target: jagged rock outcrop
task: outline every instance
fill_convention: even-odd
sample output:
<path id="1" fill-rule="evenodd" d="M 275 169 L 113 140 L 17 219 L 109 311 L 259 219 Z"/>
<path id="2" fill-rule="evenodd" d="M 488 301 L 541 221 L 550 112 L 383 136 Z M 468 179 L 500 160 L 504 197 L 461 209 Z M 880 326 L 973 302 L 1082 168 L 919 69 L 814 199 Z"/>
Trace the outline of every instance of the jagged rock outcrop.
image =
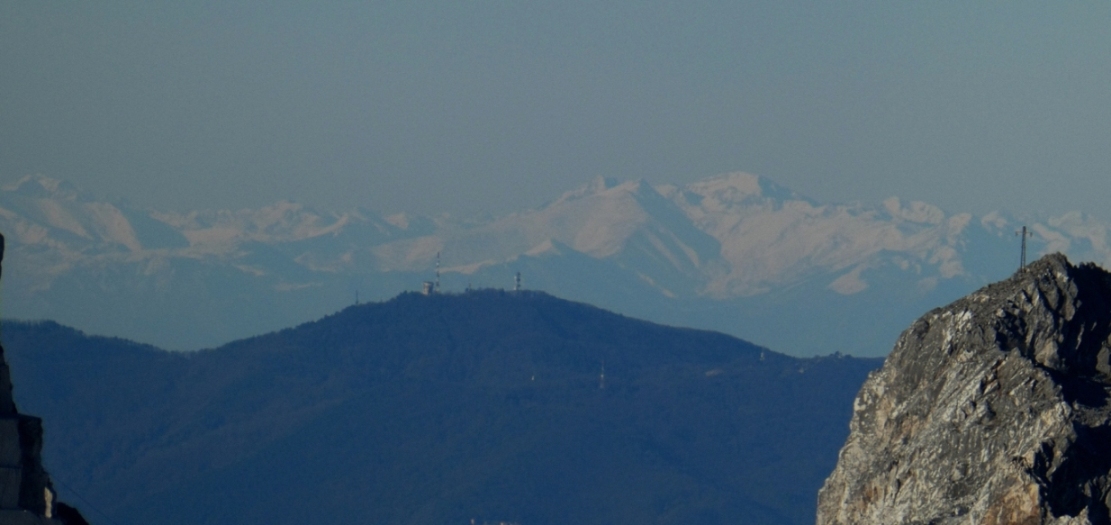
<path id="1" fill-rule="evenodd" d="M 18 413 L 14 401 L 9 367 L 4 357 L 4 351 L 0 345 L 0 525 L 87 525 L 84 519 L 71 507 L 59 503 L 55 505 L 53 485 L 42 465 L 41 456 L 43 432 L 40 418 Z M 0 234 L 0 261 L 3 256 L 4 239 Z"/>
<path id="2" fill-rule="evenodd" d="M 1111 274 L 1094 265 L 1073 266 L 1060 254 L 1045 257 L 1006 280 L 986 287 L 946 307 L 929 312 L 903 333 L 882 368 L 870 376 L 855 400 L 850 435 L 840 454 L 838 464 L 819 493 L 817 525 L 966 524 L 1111 524 Z"/>

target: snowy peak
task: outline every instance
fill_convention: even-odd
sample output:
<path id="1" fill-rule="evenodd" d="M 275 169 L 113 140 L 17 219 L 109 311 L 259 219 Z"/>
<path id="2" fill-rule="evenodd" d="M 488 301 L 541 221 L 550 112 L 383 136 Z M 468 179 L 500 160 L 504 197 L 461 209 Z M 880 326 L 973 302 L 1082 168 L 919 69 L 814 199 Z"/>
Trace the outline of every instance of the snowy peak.
<path id="1" fill-rule="evenodd" d="M 854 295 L 870 288 L 868 274 L 877 268 L 895 266 L 927 273 L 917 277 L 927 288 L 932 286 L 930 279 L 949 279 L 965 273 L 955 246 L 970 217 L 966 215 L 947 218 L 941 210 L 924 203 L 913 202 L 905 206 L 896 198 L 885 203 L 886 209 L 859 205 L 819 204 L 761 177 L 744 173 L 733 173 L 690 184 L 683 188 L 665 187 L 661 192 L 672 200 L 698 229 L 710 235 L 720 244 L 721 256 L 727 263 L 724 270 L 715 274 L 704 292 L 716 297 L 750 296 L 765 293 L 777 287 L 823 275 L 830 275 L 827 288 L 839 294 Z"/>
<path id="2" fill-rule="evenodd" d="M 143 248 L 136 232 L 125 213 L 113 204 L 96 201 L 69 183 L 39 175 L 25 177 L 0 189 L 0 215 L 7 224 L 5 231 L 14 234 L 14 240 L 24 244 L 65 243 L 76 250 L 98 245 L 121 247 L 130 252 L 137 252 Z"/>
<path id="3" fill-rule="evenodd" d="M 790 201 L 810 201 L 799 194 L 766 178 L 743 172 L 735 172 L 693 183 L 684 187 L 681 194 L 690 204 L 716 210 L 723 210 L 738 206 L 772 203 L 782 203 Z"/>
<path id="4" fill-rule="evenodd" d="M 647 189 L 651 191 L 656 191 L 642 179 L 625 181 L 620 181 L 613 178 L 599 176 L 587 183 L 573 190 L 566 192 L 558 199 L 547 207 L 555 206 L 567 202 L 588 198 L 619 198 L 624 196 L 640 194 Z"/>
<path id="5" fill-rule="evenodd" d="M 561 256 L 566 254 L 569 248 L 561 243 L 552 239 L 546 239 L 546 240 L 528 250 L 524 253 L 526 256 L 533 257 Z"/>
<path id="6" fill-rule="evenodd" d="M 27 198 L 42 198 L 67 201 L 82 200 L 90 200 L 77 187 L 67 182 L 55 179 L 39 174 L 25 176 L 13 183 L 2 186 L 1 191 Z"/>
<path id="7" fill-rule="evenodd" d="M 883 202 L 883 206 L 892 218 L 903 220 L 915 223 L 940 225 L 945 218 L 945 213 L 938 207 L 919 201 L 912 201 L 904 205 L 898 197 L 890 197 Z"/>
<path id="8" fill-rule="evenodd" d="M 438 252 L 448 251 L 459 268 L 510 260 L 550 241 L 596 259 L 614 261 L 656 283 L 671 282 L 668 288 L 693 287 L 692 292 L 721 298 L 759 294 L 822 274 L 831 290 L 850 295 L 869 289 L 872 269 L 891 266 L 914 272 L 921 286 L 970 274 L 962 253 L 970 232 L 1005 241 L 1017 222 L 996 212 L 975 221 L 970 214 L 949 215 L 929 203 L 889 198 L 879 206 L 818 204 L 761 176 L 739 172 L 713 177 L 681 187 L 599 177 L 542 208 L 481 222 L 444 221 L 402 214 L 382 218 L 370 211 L 322 212 L 288 200 L 256 209 L 194 211 L 183 213 L 147 212 L 91 200 L 69 184 L 42 176 L 28 176 L 0 190 L 0 224 L 22 244 L 64 247 L 69 255 L 113 252 L 138 255 L 163 248 L 181 257 L 236 256 L 247 243 L 275 246 L 305 245 L 300 250 L 321 250 L 353 261 L 362 252 L 378 270 L 413 270 L 426 266 Z M 1082 253 L 1080 257 L 1111 260 L 1107 225 L 1077 212 L 1028 225 L 1045 250 Z M 304 261 L 319 259 L 319 254 L 290 253 Z"/>
<path id="9" fill-rule="evenodd" d="M 1000 212 L 978 218 L 966 213 L 950 214 L 927 203 L 892 198 L 874 205 L 818 203 L 762 177 L 734 172 L 682 186 L 598 178 L 537 209 L 523 210 L 503 217 L 468 220 L 400 214 L 385 217 L 363 208 L 345 211 L 318 210 L 289 200 L 254 209 L 160 212 L 96 200 L 62 181 L 34 175 L 0 189 L 0 228 L 9 238 L 13 264 L 20 268 L 8 290 L 18 290 L 24 303 L 40 305 L 24 317 L 68 319 L 53 312 L 70 307 L 65 295 L 117 290 L 120 304 L 142 304 L 153 296 L 191 294 L 197 304 L 182 305 L 183 314 L 206 310 L 214 301 L 229 306 L 216 317 L 238 331 L 249 314 L 243 300 L 264 295 L 273 306 L 297 293 L 328 306 L 355 288 L 379 290 L 379 299 L 419 287 L 440 260 L 442 277 L 479 285 L 507 282 L 505 274 L 528 268 L 530 283 L 548 291 L 667 321 L 675 300 L 714 306 L 739 301 L 802 301 L 808 296 L 879 304 L 881 294 L 909 305 L 995 278 L 1019 261 L 1014 229 L 1028 225 L 1031 258 L 1050 249 L 1076 258 L 1111 263 L 1111 226 L 1076 212 L 1054 218 L 1021 221 Z M 724 316 L 698 326 L 738 333 L 736 317 Z M 74 306 L 69 321 L 84 326 L 90 309 Z M 136 317 L 119 311 L 112 319 Z M 73 284 L 96 282 L 98 289 Z M 295 316 L 275 325 L 304 319 Z"/>
<path id="10" fill-rule="evenodd" d="M 186 213 L 154 213 L 155 218 L 181 231 L 193 246 L 214 247 L 249 241 L 269 243 L 298 241 L 324 235 L 335 234 L 359 215 L 355 214 L 319 213 L 298 203 L 287 201 L 282 201 L 258 209 L 203 211 L 194 211 Z"/>

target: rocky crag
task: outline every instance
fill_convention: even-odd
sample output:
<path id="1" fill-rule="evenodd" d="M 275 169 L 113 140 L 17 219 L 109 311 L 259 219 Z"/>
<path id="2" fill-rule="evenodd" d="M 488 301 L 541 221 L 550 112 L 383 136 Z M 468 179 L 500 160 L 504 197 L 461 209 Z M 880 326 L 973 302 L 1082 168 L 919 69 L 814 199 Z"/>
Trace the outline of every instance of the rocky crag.
<path id="1" fill-rule="evenodd" d="M 819 493 L 817 524 L 931 524 L 1070 524 L 1111 524 L 1111 274 L 1094 265 L 1073 266 L 1060 254 L 1045 257 L 1004 281 L 988 286 L 948 306 L 927 313 L 903 333 L 882 368 L 870 376 L 855 400 L 850 436 L 839 455 L 838 464 Z"/>
<path id="2" fill-rule="evenodd" d="M 18 412 L 14 402 L 10 372 L 2 347 L 0 347 L 0 525 L 88 525 L 76 510 L 66 504 L 55 501 L 55 492 L 51 481 L 42 464 L 41 455 L 43 432 L 41 419 Z M 3 256 L 4 238 L 0 235 L 0 261 Z"/>

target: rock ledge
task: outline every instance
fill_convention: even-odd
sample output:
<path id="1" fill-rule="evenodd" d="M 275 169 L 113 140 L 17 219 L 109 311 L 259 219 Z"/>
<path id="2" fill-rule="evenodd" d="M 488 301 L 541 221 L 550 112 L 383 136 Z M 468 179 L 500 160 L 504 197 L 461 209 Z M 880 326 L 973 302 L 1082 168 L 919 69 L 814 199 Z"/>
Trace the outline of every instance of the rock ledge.
<path id="1" fill-rule="evenodd" d="M 835 469 L 819 493 L 817 525 L 963 524 L 1070 525 L 1111 523 L 1111 274 L 1093 265 L 1072 266 L 1060 253 L 1039 259 L 1007 280 L 988 286 L 948 306 L 927 313 L 902 334 L 882 368 L 871 375 L 856 398 L 848 438 Z"/>

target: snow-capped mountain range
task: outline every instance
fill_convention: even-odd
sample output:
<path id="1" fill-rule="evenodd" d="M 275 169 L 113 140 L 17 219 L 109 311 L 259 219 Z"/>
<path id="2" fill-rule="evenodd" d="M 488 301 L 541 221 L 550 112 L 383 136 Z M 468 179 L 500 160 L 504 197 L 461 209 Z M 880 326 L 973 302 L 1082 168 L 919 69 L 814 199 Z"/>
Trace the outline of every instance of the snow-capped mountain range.
<path id="1" fill-rule="evenodd" d="M 65 182 L 33 175 L 0 189 L 0 230 L 7 236 L 2 316 L 20 318 L 49 318 L 95 333 L 121 336 L 174 349 L 194 349 L 296 324 L 337 310 L 357 300 L 381 300 L 431 281 L 439 258 L 442 292 L 462 292 L 469 287 L 511 288 L 519 271 L 526 287 L 664 323 L 720 330 L 796 356 L 842 352 L 871 356 L 885 353 L 901 329 L 920 314 L 1014 271 L 1020 258 L 1016 228 L 1030 226 L 1030 259 L 1044 252 L 1063 251 L 1073 259 L 1111 264 L 1107 225 L 1081 213 L 1020 220 L 1004 214 L 947 213 L 930 204 L 889 199 L 877 205 L 818 203 L 754 174 L 731 173 L 683 186 L 597 179 L 541 207 L 487 220 L 459 220 L 444 216 L 380 215 L 365 209 L 326 213 L 287 201 L 256 209 L 175 213 L 141 209 L 119 202 L 99 201 Z"/>

